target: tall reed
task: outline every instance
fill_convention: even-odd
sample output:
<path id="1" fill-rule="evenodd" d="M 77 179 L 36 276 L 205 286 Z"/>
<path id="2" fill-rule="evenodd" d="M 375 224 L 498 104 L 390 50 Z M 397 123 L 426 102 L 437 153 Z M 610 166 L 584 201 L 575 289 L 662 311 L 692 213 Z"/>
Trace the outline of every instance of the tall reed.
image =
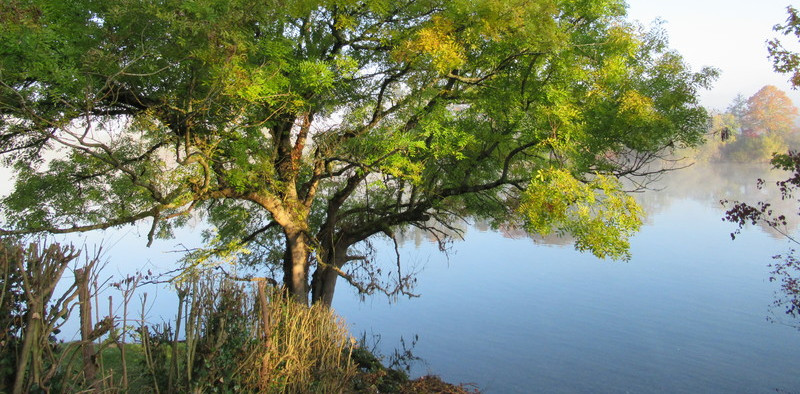
<path id="1" fill-rule="evenodd" d="M 318 392 L 323 393 L 344 392 L 358 371 L 351 359 L 350 350 L 356 342 L 349 334 L 346 324 L 330 310 L 320 306 L 308 307 L 292 301 L 281 289 L 274 287 L 267 288 L 263 282 L 252 283 L 205 273 L 186 277 L 189 281 L 181 284 L 182 300 L 178 305 L 185 320 L 185 339 L 183 346 L 177 347 L 177 334 L 165 333 L 171 328 L 149 331 L 143 330 L 142 344 L 153 349 L 145 349 L 145 354 L 160 353 L 159 344 L 169 337 L 174 338 L 168 360 L 160 366 L 150 363 L 147 369 L 152 376 L 147 381 L 155 385 L 152 391 L 169 392 L 173 391 L 204 392 L 211 390 L 274 393 Z M 180 316 L 174 326 L 182 325 Z"/>
<path id="2" fill-rule="evenodd" d="M 280 291 L 273 291 L 271 295 L 271 308 L 269 312 L 271 324 L 265 351 L 261 357 L 261 369 L 259 387 L 263 392 L 298 392 L 310 390 L 320 392 L 340 392 L 345 389 L 357 372 L 357 368 L 351 360 L 350 353 L 356 342 L 350 335 L 344 321 L 327 308 L 316 304 L 310 308 L 293 301 Z"/>

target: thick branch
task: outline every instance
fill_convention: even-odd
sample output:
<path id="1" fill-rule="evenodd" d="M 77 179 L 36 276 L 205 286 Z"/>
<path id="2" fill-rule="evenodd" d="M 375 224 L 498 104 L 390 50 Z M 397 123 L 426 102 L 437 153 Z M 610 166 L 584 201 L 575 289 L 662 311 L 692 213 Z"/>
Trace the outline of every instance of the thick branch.
<path id="1" fill-rule="evenodd" d="M 46 232 L 56 234 L 60 234 L 91 231 L 92 230 L 105 229 L 126 224 L 130 224 L 142 219 L 149 217 L 156 217 L 160 211 L 160 207 L 156 207 L 138 214 L 91 225 L 86 225 L 82 226 L 76 225 L 67 228 L 47 227 L 41 227 L 19 230 L 10 230 L 0 229 L 0 235 L 17 235 L 32 234 Z"/>

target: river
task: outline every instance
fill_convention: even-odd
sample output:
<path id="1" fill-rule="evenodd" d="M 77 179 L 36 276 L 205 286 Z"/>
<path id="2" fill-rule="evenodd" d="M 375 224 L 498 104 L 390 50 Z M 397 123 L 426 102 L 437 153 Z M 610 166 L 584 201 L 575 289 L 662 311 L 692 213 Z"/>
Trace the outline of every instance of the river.
<path id="1" fill-rule="evenodd" d="M 469 227 L 463 241 L 455 243 L 448 259 L 432 243 L 408 244 L 400 251 L 405 261 L 423 268 L 417 289 L 421 298 L 400 299 L 392 305 L 379 296 L 362 303 L 354 293 L 342 285 L 333 306 L 352 326 L 353 332 L 380 333 L 379 349 L 389 355 L 403 337 L 408 341 L 419 336 L 411 352 L 422 360 L 412 365 L 412 375 L 437 374 L 449 381 L 474 383 L 485 393 L 618 393 L 663 392 L 667 393 L 797 392 L 800 388 L 797 366 L 800 359 L 800 335 L 793 322 L 771 307 L 777 285 L 768 281 L 771 256 L 789 249 L 786 241 L 757 227 L 746 228 L 734 241 L 729 237 L 734 225 L 722 221 L 721 198 L 775 198 L 753 188 L 757 176 L 763 176 L 759 167 L 735 167 L 718 169 L 693 169 L 672 174 L 658 186 L 664 190 L 639 195 L 639 199 L 649 212 L 646 224 L 632 240 L 632 259 L 628 262 L 604 261 L 576 251 L 570 245 L 554 245 Z M 798 211 L 783 202 L 787 215 Z M 779 322 L 766 321 L 769 315 Z"/>

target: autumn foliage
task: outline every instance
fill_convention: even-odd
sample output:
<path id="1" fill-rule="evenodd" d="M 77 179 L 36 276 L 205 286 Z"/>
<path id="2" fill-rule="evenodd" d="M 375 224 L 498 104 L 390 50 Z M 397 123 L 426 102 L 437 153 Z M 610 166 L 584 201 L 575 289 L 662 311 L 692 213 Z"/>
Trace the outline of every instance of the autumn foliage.
<path id="1" fill-rule="evenodd" d="M 772 85 L 767 85 L 762 88 L 747 100 L 747 110 L 742 120 L 743 134 L 750 136 L 757 136 L 765 134 L 776 134 L 781 135 L 794 131 L 795 127 L 794 122 L 798 115 L 798 110 L 794 105 L 789 97 L 783 91 Z"/>
<path id="2" fill-rule="evenodd" d="M 748 162 L 768 162 L 774 152 L 783 152 L 790 148 L 800 148 L 800 136 L 796 122 L 799 110 L 785 92 L 772 85 L 766 85 L 746 100 L 740 96 L 736 98 L 726 111 L 713 113 L 709 128 L 709 132 L 706 144 L 697 151 L 697 158 L 703 160 L 727 161 L 743 163 Z"/>

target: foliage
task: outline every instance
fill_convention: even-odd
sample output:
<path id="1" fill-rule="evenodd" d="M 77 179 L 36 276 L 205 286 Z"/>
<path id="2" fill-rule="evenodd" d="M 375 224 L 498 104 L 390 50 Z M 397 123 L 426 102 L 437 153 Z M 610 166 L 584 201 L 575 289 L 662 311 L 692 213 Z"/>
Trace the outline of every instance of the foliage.
<path id="1" fill-rule="evenodd" d="M 167 323 L 160 324 L 162 325 L 147 326 L 143 324 L 140 328 L 138 333 L 139 341 L 142 345 L 143 353 L 142 357 L 138 358 L 140 370 L 148 371 L 151 378 L 147 380 L 150 386 L 157 392 L 169 390 L 170 364 L 170 345 L 174 334 L 171 325 Z"/>
<path id="2" fill-rule="evenodd" d="M 23 320 L 25 308 L 24 289 L 21 276 L 16 264 L 14 264 L 11 256 L 20 253 L 21 249 L 19 245 L 13 245 L 10 240 L 4 239 L 0 241 L 0 267 L 2 271 L 0 301 L 0 390 L 5 392 L 9 390 L 13 385 L 16 368 L 17 356 L 21 342 L 21 336 L 24 325 Z"/>
<path id="3" fill-rule="evenodd" d="M 779 39 L 776 38 L 768 41 L 768 49 L 770 58 L 772 59 L 775 71 L 786 74 L 790 74 L 790 81 L 794 87 L 800 86 L 800 54 L 785 47 Z M 792 6 L 787 6 L 787 10 L 788 16 L 785 24 L 779 24 L 774 27 L 775 31 L 786 36 L 794 36 L 794 40 L 800 40 L 800 17 L 796 8 Z"/>
<path id="4" fill-rule="evenodd" d="M 746 111 L 742 119 L 743 128 L 747 133 L 749 131 L 754 134 L 783 135 L 795 130 L 794 121 L 798 115 L 798 110 L 794 105 L 789 97 L 783 91 L 772 85 L 765 86 L 747 100 L 747 104 Z"/>
<path id="5" fill-rule="evenodd" d="M 330 303 L 337 276 L 364 291 L 409 291 L 399 266 L 390 273 L 401 278 L 395 289 L 361 286 L 352 252 L 375 236 L 390 236 L 408 225 L 430 230 L 464 217 L 491 218 L 498 226 L 533 213 L 513 211 L 525 195 L 537 195 L 535 175 L 552 168 L 580 180 L 646 176 L 654 173 L 648 165 L 674 147 L 699 144 L 708 118 L 695 97 L 717 75 L 713 69 L 691 72 L 677 53 L 668 49 L 663 30 L 647 31 L 625 20 L 625 3 L 619 0 L 454 1 L 428 0 L 341 2 L 322 0 L 284 3 L 223 0 L 142 2 L 137 0 L 98 1 L 14 0 L 0 10 L 0 151 L 16 171 L 15 189 L 2 203 L 2 234 L 87 231 L 150 220 L 149 238 L 166 237 L 198 213 L 220 230 L 214 244 L 245 246 L 254 253 L 244 258 L 261 266 L 272 265 L 283 271 L 283 283 L 298 301 Z M 558 227 L 554 230 L 583 232 L 578 247 L 603 256 L 625 256 L 626 237 L 635 226 L 591 216 L 595 222 Z M 613 199 L 597 198 L 598 208 L 571 208 L 602 212 Z M 588 233 L 620 226 L 606 235 Z"/>
<path id="6" fill-rule="evenodd" d="M 623 192 L 617 179 L 597 174 L 593 179 L 581 181 L 565 171 L 552 169 L 539 172 L 526 193 L 523 194 L 519 211 L 525 215 L 526 227 L 533 233 L 548 235 L 552 229 L 575 236 L 577 250 L 589 250 L 599 257 L 629 258 L 627 238 L 641 227 L 642 210 L 632 197 Z"/>
<path id="7" fill-rule="evenodd" d="M 198 342 L 194 364 L 193 380 L 190 384 L 204 392 L 213 391 L 231 391 L 244 386 L 242 382 L 254 368 L 241 365 L 248 362 L 255 364 L 252 360 L 245 360 L 259 345 L 254 331 L 252 297 L 252 292 L 247 292 L 243 285 L 223 281 L 216 290 L 214 304 L 206 310 L 202 325 L 204 331 Z"/>
<path id="8" fill-rule="evenodd" d="M 740 120 L 741 116 L 735 113 L 735 109 L 730 108 L 725 112 L 712 111 L 709 125 L 708 136 L 703 144 L 699 146 L 691 148 L 692 151 L 687 154 L 692 156 L 695 160 L 703 162 L 720 161 L 724 159 L 727 154 L 728 145 L 735 143 L 740 138 L 741 124 Z"/>
<path id="9" fill-rule="evenodd" d="M 790 148 L 800 147 L 795 122 L 798 111 L 786 93 L 771 85 L 766 85 L 746 100 L 739 96 L 735 98 L 731 105 L 725 112 L 713 114 L 709 126 L 706 143 L 694 152 L 695 158 L 705 161 L 729 161 L 741 163 L 756 162 L 769 162 L 774 152 L 785 151 Z"/>
<path id="10" fill-rule="evenodd" d="M 787 150 L 787 145 L 782 137 L 778 135 L 757 135 L 755 136 L 744 136 L 733 143 L 726 145 L 722 150 L 721 156 L 726 160 L 732 161 L 738 163 L 750 163 L 754 162 L 765 163 L 769 162 L 774 152 L 783 151 Z"/>
<path id="11" fill-rule="evenodd" d="M 779 282 L 782 293 L 774 302 L 774 306 L 783 309 L 784 313 L 795 318 L 800 317 L 800 278 L 800 261 L 798 261 L 796 250 L 792 249 L 785 255 L 777 255 L 773 257 L 778 262 L 771 265 L 772 270 L 771 282 Z"/>

